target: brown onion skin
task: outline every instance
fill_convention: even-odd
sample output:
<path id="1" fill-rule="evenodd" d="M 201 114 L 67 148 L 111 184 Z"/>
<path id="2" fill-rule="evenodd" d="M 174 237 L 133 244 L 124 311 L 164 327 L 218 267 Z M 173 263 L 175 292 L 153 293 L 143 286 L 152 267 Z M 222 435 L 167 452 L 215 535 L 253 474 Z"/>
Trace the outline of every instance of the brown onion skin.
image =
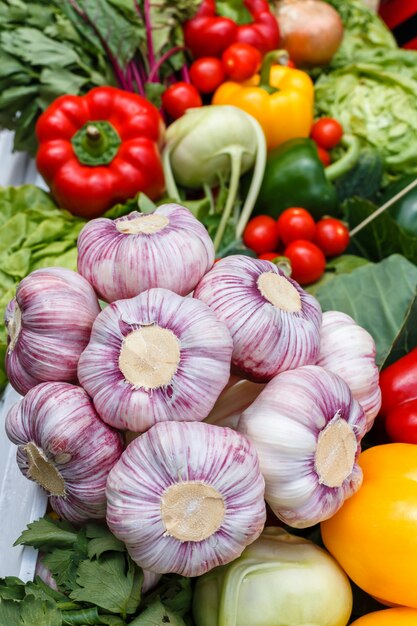
<path id="1" fill-rule="evenodd" d="M 274 5 L 272 9 L 278 21 L 281 34 L 280 46 L 287 50 L 291 58 L 297 67 L 309 67 L 322 66 L 328 64 L 341 45 L 344 32 L 343 24 L 340 15 L 332 6 L 321 0 L 282 0 Z"/>

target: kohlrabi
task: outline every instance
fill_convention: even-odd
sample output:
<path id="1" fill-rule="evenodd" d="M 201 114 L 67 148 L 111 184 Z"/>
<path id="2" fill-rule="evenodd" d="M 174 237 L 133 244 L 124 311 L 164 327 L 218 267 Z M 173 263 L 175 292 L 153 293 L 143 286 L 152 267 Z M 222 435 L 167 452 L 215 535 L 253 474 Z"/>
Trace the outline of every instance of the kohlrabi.
<path id="1" fill-rule="evenodd" d="M 213 237 L 215 248 L 219 248 L 228 222 L 236 203 L 240 176 L 254 167 L 251 184 L 236 222 L 235 231 L 236 239 L 241 236 L 254 206 L 262 180 L 266 161 L 266 144 L 264 135 L 258 122 L 251 116 L 237 107 L 211 105 L 198 108 L 189 109 L 185 115 L 175 121 L 168 127 L 166 135 L 166 145 L 163 158 L 167 192 L 171 199 L 182 201 L 177 185 L 187 189 L 205 189 L 210 197 L 212 188 L 221 185 L 222 181 L 228 181 L 228 191 L 217 230 Z"/>
<path id="2" fill-rule="evenodd" d="M 216 568 L 197 579 L 193 601 L 193 610 L 196 626 L 347 626 L 352 608 L 352 592 L 347 576 L 331 556 L 311 541 L 290 534 L 280 528 L 267 527 L 259 538 L 246 548 L 240 557 L 228 565 Z"/>

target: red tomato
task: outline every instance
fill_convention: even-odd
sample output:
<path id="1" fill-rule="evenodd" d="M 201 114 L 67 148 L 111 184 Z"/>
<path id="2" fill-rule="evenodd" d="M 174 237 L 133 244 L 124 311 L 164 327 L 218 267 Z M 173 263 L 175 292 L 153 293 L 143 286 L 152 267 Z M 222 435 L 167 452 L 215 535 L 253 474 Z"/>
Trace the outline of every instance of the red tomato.
<path id="1" fill-rule="evenodd" d="M 313 125 L 311 130 L 310 137 L 321 147 L 327 150 L 331 149 L 338 145 L 343 135 L 343 128 L 339 122 L 332 118 L 323 117 L 316 121 Z"/>
<path id="2" fill-rule="evenodd" d="M 272 217 L 265 215 L 259 215 L 248 222 L 243 234 L 243 241 L 246 246 L 259 254 L 272 251 L 277 247 L 279 239 L 278 231 L 276 222 Z"/>
<path id="3" fill-rule="evenodd" d="M 282 254 L 278 252 L 266 252 L 259 255 L 258 254 L 258 259 L 263 260 L 268 260 L 272 261 L 278 257 L 283 255 Z"/>
<path id="4" fill-rule="evenodd" d="M 417 444 L 417 398 L 397 405 L 388 415 L 385 422 L 386 431 L 392 442 L 407 443 Z"/>
<path id="5" fill-rule="evenodd" d="M 286 245 L 296 240 L 300 239 L 312 241 L 314 239 L 316 227 L 313 217 L 306 209 L 298 207 L 294 207 L 284 210 L 277 220 L 277 224 L 279 236 L 282 241 Z"/>
<path id="6" fill-rule="evenodd" d="M 329 217 L 327 218 L 323 218 L 317 222 L 314 240 L 318 247 L 322 250 L 326 257 L 332 257 L 342 254 L 348 246 L 350 238 L 348 229 L 344 223 L 337 219 Z"/>
<path id="7" fill-rule="evenodd" d="M 222 62 L 217 57 L 201 57 L 192 63 L 189 70 L 190 75 L 190 79 L 192 83 L 200 93 L 208 94 L 213 92 L 225 79 L 225 74 Z"/>
<path id="8" fill-rule="evenodd" d="M 229 79 L 240 82 L 247 79 L 254 75 L 260 68 L 262 60 L 262 56 L 259 50 L 250 44 L 237 42 L 231 45 L 222 53 L 222 60 L 225 73 Z"/>
<path id="9" fill-rule="evenodd" d="M 319 158 L 323 165 L 325 167 L 329 166 L 331 162 L 331 158 L 329 152 L 323 148 L 318 145 L 317 146 L 317 150 Z"/>
<path id="10" fill-rule="evenodd" d="M 305 240 L 297 240 L 289 244 L 284 250 L 284 254 L 290 261 L 292 269 L 291 277 L 301 285 L 307 285 L 316 281 L 321 277 L 325 270 L 326 262 L 323 252 L 312 242 Z"/>
<path id="11" fill-rule="evenodd" d="M 185 82 L 177 82 L 167 88 L 162 95 L 162 105 L 166 112 L 174 119 L 176 119 L 182 116 L 188 108 L 198 107 L 202 106 L 202 100 L 200 94 L 194 86 Z"/>

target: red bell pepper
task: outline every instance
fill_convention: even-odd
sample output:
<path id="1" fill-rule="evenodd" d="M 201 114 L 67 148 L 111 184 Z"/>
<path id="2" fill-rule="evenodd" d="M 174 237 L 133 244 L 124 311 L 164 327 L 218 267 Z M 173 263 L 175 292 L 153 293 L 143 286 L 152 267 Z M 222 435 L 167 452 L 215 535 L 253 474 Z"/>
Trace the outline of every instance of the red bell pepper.
<path id="1" fill-rule="evenodd" d="M 81 217 L 90 218 L 98 217 L 113 205 L 133 197 L 141 191 L 154 200 L 164 192 L 164 178 L 159 149 L 162 144 L 164 125 L 161 117 L 155 106 L 141 96 L 111 87 L 96 87 L 83 96 L 64 95 L 56 99 L 39 118 L 36 125 L 36 133 L 39 144 L 36 160 L 38 170 L 50 187 L 52 193 L 60 206 Z"/>
<path id="2" fill-rule="evenodd" d="M 244 4 L 254 20 L 250 24 L 238 25 L 231 19 L 216 15 L 216 0 L 203 0 L 195 16 L 184 23 L 184 37 L 186 45 L 190 50 L 195 58 L 203 56 L 221 56 L 222 52 L 233 43 L 238 42 L 248 43 L 260 50 L 262 54 L 277 48 L 279 43 L 279 30 L 277 20 L 270 10 L 268 2 L 264 0 L 244 0 Z"/>
<path id="3" fill-rule="evenodd" d="M 392 442 L 417 443 L 417 347 L 406 355 L 383 370 L 380 375 L 380 385 L 382 397 L 382 403 L 379 415 L 385 420 L 385 429 Z"/>

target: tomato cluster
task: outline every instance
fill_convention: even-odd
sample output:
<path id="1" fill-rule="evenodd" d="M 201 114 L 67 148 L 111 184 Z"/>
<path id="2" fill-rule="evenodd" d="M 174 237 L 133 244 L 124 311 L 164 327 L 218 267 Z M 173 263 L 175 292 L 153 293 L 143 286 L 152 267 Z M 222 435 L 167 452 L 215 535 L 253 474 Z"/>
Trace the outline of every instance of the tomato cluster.
<path id="1" fill-rule="evenodd" d="M 319 157 L 325 167 L 331 164 L 331 159 L 329 151 L 337 146 L 340 142 L 343 136 L 343 127 L 336 119 L 324 117 L 317 120 L 313 125 L 310 132 L 310 138 L 316 143 Z"/>
<path id="2" fill-rule="evenodd" d="M 306 285 L 317 281 L 325 271 L 326 259 L 342 254 L 346 249 L 349 243 L 349 231 L 344 223 L 334 217 L 324 217 L 316 223 L 308 211 L 300 207 L 295 207 L 285 210 L 276 221 L 272 217 L 265 215 L 260 215 L 250 220 L 243 234 L 243 240 L 246 246 L 257 253 L 259 259 L 273 260 L 278 257 L 283 256 L 289 259 L 292 270 L 291 277 L 302 285 Z"/>

